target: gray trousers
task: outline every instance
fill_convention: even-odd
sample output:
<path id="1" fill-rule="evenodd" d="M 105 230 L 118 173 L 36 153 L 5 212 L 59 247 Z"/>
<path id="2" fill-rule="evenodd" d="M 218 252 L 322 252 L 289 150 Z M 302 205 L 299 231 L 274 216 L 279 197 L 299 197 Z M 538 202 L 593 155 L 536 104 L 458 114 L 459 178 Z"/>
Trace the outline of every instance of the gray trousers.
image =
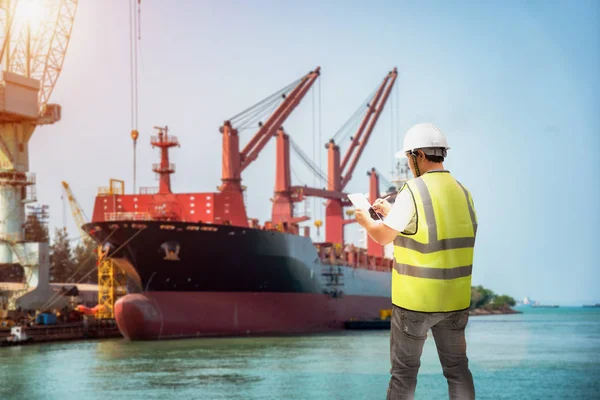
<path id="1" fill-rule="evenodd" d="M 428 330 L 431 329 L 436 345 L 443 373 L 448 382 L 449 398 L 464 400 L 475 399 L 475 394 L 472 374 L 468 367 L 468 359 L 466 353 L 465 329 L 469 317 L 468 310 L 444 313 L 430 313 L 416 312 L 393 306 L 390 337 L 391 373 L 391 377 L 387 393 L 387 400 L 397 400 L 414 399 L 414 394 L 417 382 L 417 378 L 423 346 L 426 339 Z"/>

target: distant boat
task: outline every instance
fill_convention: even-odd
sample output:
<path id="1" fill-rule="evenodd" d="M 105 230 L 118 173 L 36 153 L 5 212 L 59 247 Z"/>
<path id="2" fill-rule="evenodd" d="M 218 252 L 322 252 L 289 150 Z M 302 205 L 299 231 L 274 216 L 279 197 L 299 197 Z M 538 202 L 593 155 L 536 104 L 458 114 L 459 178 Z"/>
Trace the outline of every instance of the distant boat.
<path id="1" fill-rule="evenodd" d="M 596 303 L 592 305 L 583 305 L 584 308 L 600 308 L 600 303 Z"/>
<path id="2" fill-rule="evenodd" d="M 558 305 L 548 305 L 532 304 L 531 307 L 534 308 L 557 308 L 560 306 Z"/>

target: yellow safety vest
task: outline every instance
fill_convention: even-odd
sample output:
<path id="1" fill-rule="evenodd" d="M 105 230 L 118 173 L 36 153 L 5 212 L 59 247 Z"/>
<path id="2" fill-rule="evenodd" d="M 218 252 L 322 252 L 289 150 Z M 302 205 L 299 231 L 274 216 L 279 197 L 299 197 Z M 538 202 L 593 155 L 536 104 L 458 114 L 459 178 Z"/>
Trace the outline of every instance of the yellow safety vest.
<path id="1" fill-rule="evenodd" d="M 432 171 L 405 183 L 401 190 L 410 190 L 415 203 L 416 213 L 416 232 L 401 232 L 394 241 L 395 264 L 392 273 L 392 302 L 397 306 L 416 311 L 427 312 L 446 312 L 466 309 L 470 306 L 471 294 L 471 278 L 473 255 L 477 225 L 477 219 L 471 195 L 468 190 L 457 181 L 446 171 Z"/>

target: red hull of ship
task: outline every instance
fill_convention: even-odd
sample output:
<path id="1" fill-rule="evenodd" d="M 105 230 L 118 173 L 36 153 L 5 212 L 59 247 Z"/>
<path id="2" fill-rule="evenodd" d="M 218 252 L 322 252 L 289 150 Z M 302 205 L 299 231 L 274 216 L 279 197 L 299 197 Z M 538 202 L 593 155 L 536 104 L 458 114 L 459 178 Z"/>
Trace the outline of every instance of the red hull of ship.
<path id="1" fill-rule="evenodd" d="M 391 308 L 391 298 L 345 295 L 336 299 L 324 294 L 304 293 L 262 293 L 240 292 L 147 292 L 143 294 L 130 294 L 120 299 L 115 305 L 115 317 L 121 333 L 130 340 L 153 340 L 190 337 L 283 334 L 319 332 L 344 329 L 344 321 L 354 318 L 361 319 L 379 318 L 379 310 Z"/>

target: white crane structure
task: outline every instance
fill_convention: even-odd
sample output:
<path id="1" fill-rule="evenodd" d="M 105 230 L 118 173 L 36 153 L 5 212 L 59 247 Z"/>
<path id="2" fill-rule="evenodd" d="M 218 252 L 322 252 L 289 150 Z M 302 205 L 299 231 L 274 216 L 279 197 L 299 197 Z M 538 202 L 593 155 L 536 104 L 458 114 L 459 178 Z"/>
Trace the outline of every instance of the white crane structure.
<path id="1" fill-rule="evenodd" d="M 23 308 L 32 309 L 42 305 L 52 293 L 49 283 L 49 251 L 47 243 L 33 243 L 24 241 L 25 204 L 37 201 L 35 187 L 35 175 L 29 171 L 29 157 L 28 144 L 37 126 L 56 123 L 61 119 L 61 106 L 48 102 L 60 74 L 71 34 L 78 0 L 0 0 L 0 34 L 2 46 L 0 52 L 0 264 L 19 264 L 24 268 L 27 279 L 25 293 L 15 303 Z"/>

